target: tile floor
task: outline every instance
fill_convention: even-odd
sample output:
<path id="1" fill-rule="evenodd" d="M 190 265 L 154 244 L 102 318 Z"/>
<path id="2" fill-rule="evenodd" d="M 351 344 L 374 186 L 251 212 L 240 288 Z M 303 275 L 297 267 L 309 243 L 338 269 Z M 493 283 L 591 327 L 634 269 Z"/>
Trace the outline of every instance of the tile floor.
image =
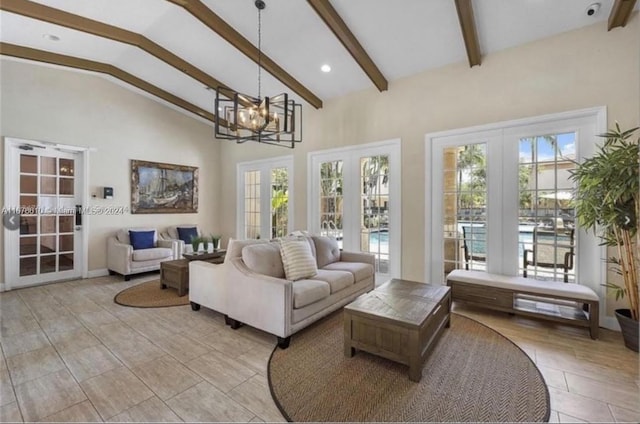
<path id="1" fill-rule="evenodd" d="M 270 397 L 266 375 L 268 358 L 275 343 L 274 337 L 245 326 L 236 331 L 224 326 L 222 316 L 205 308 L 193 313 L 188 306 L 151 309 L 128 308 L 116 305 L 112 299 L 120 290 L 158 276 L 148 275 L 125 282 L 115 277 L 104 277 L 49 285 L 0 293 L 0 421 L 31 421 L 86 422 L 257 421 L 276 422 L 284 420 Z M 619 334 L 603 330 L 599 341 L 590 340 L 586 330 L 545 323 L 456 305 L 456 311 L 476 319 L 504 334 L 517 344 L 534 360 L 545 377 L 551 396 L 552 422 L 639 422 L 640 418 L 638 355 L 624 348 Z"/>

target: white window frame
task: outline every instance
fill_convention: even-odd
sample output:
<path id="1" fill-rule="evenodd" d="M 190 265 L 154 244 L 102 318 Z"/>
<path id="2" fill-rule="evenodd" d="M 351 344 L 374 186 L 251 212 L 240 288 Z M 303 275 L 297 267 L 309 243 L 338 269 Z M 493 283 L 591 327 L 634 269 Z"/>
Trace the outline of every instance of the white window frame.
<path id="1" fill-rule="evenodd" d="M 487 139 L 487 185 L 489 189 L 487 201 L 487 225 L 492 231 L 487 237 L 487 272 L 509 275 L 518 275 L 517 249 L 503 249 L 503 246 L 517 246 L 517 231 L 503 231 L 503 228 L 517 228 L 517 211 L 518 188 L 517 183 L 518 161 L 502 161 L 502 155 L 517 157 L 520 138 L 536 135 L 574 131 L 580 127 L 585 128 L 590 127 L 594 134 L 587 134 L 587 142 L 580 141 L 582 135 L 578 132 L 576 142 L 576 159 L 581 162 L 594 154 L 600 141 L 592 136 L 606 132 L 607 122 L 606 106 L 501 122 L 429 134 L 425 136 L 425 281 L 444 285 L 442 269 L 442 234 L 441 226 L 442 204 L 439 196 L 433 196 L 438 187 L 442 187 L 442 166 L 434 166 L 434 153 L 443 146 L 481 142 Z M 599 295 L 601 308 L 600 324 L 607 328 L 617 328 L 615 320 L 606 316 L 606 291 L 602 286 L 606 280 L 606 268 L 603 264 L 606 257 L 606 248 L 599 245 L 599 240 L 592 234 L 579 230 L 576 234 L 576 244 L 579 257 L 576 270 L 577 282 L 593 289 Z M 514 199 L 516 204 L 506 203 L 504 199 Z"/>
<path id="2" fill-rule="evenodd" d="M 378 142 L 317 151 L 308 153 L 307 174 L 307 222 L 308 230 L 314 234 L 320 234 L 320 198 L 319 194 L 320 178 L 320 163 L 338 160 L 343 160 L 343 249 L 347 251 L 360 251 L 359 241 L 360 237 L 359 216 L 360 189 L 359 182 L 360 157 L 383 155 L 389 156 L 390 170 L 389 197 L 390 212 L 389 222 L 391 229 L 389 243 L 389 249 L 390 261 L 388 274 L 378 274 L 380 280 L 388 278 L 400 278 L 402 266 L 402 233 L 401 218 L 402 214 L 401 187 L 401 139 L 391 139 Z M 359 171 L 356 176 L 353 169 Z"/>
<path id="3" fill-rule="evenodd" d="M 241 162 L 237 163 L 237 175 L 236 179 L 237 183 L 236 216 L 236 238 L 241 239 L 245 239 L 245 184 L 244 177 L 246 171 L 260 171 L 260 208 L 261 212 L 260 219 L 260 235 L 262 239 L 266 236 L 267 240 L 271 238 L 271 170 L 275 168 L 286 168 L 288 175 L 288 231 L 291 232 L 295 228 L 294 223 L 294 178 L 293 155 L 251 161 Z M 268 210 L 268 214 L 263 212 Z"/>

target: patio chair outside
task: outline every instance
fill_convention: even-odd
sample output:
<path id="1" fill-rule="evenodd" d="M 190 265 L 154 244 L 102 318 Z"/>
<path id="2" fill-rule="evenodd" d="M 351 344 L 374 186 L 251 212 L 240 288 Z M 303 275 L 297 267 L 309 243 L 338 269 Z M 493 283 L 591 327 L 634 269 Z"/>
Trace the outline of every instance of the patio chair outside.
<path id="1" fill-rule="evenodd" d="M 475 261 L 486 262 L 486 227 L 474 226 L 462 226 L 463 234 L 463 244 L 465 263 L 465 269 L 469 271 L 470 262 Z"/>
<path id="2" fill-rule="evenodd" d="M 545 268 L 562 269 L 564 274 L 564 282 L 568 282 L 569 271 L 574 267 L 574 229 L 554 231 L 552 230 L 544 230 L 535 228 L 533 234 L 533 245 L 532 249 L 525 249 L 523 257 L 523 276 L 527 278 L 527 267 L 532 266 Z M 554 238 L 557 234 L 557 241 L 554 245 Z M 550 244 L 544 244 L 546 240 Z"/>

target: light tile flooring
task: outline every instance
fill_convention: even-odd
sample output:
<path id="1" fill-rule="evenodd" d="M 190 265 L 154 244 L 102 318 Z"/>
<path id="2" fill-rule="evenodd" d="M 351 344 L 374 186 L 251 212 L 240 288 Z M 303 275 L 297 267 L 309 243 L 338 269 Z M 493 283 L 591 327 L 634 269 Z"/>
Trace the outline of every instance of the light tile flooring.
<path id="1" fill-rule="evenodd" d="M 0 421 L 117 421 L 121 422 L 210 421 L 284 421 L 270 397 L 266 375 L 268 358 L 275 343 L 274 337 L 245 326 L 236 331 L 224 326 L 222 315 L 204 308 L 194 313 L 187 307 L 145 309 L 122 307 L 113 302 L 114 295 L 125 288 L 158 276 L 151 275 L 124 282 L 115 277 L 104 277 L 17 290 L 0 294 L 1 331 L 0 336 Z M 624 348 L 619 335 L 602 329 L 600 341 L 592 341 L 585 330 L 562 326 L 456 305 L 456 311 L 476 319 L 504 334 L 517 344 L 534 360 L 545 377 L 551 396 L 552 422 L 639 422 L 640 418 L 638 355 Z"/>

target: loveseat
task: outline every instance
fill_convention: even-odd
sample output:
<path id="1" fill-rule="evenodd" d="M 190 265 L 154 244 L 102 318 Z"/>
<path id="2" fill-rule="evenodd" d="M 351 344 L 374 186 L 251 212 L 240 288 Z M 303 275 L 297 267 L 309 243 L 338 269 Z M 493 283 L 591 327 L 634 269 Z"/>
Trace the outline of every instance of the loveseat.
<path id="1" fill-rule="evenodd" d="M 107 265 L 110 275 L 117 273 L 123 275 L 125 281 L 130 280 L 130 275 L 145 272 L 159 270 L 161 262 L 168 260 L 178 259 L 178 244 L 176 241 L 159 239 L 157 230 L 150 228 L 133 228 L 119 230 L 115 235 L 108 238 L 107 243 Z M 130 237 L 132 232 L 139 234 L 147 233 L 150 239 L 148 245 L 143 248 L 138 248 Z"/>
<path id="2" fill-rule="evenodd" d="M 243 323 L 277 336 L 280 348 L 288 347 L 291 335 L 350 302 L 360 295 L 373 289 L 375 284 L 375 257 L 371 254 L 341 251 L 335 239 L 327 237 L 311 236 L 299 238 L 307 244 L 317 269 L 314 275 L 292 281 L 286 278 L 281 252 L 281 242 L 257 240 L 230 240 L 224 263 L 218 264 L 196 261 L 190 262 L 190 298 L 192 309 L 198 310 L 201 305 L 224 314 L 226 323 L 236 328 Z"/>

